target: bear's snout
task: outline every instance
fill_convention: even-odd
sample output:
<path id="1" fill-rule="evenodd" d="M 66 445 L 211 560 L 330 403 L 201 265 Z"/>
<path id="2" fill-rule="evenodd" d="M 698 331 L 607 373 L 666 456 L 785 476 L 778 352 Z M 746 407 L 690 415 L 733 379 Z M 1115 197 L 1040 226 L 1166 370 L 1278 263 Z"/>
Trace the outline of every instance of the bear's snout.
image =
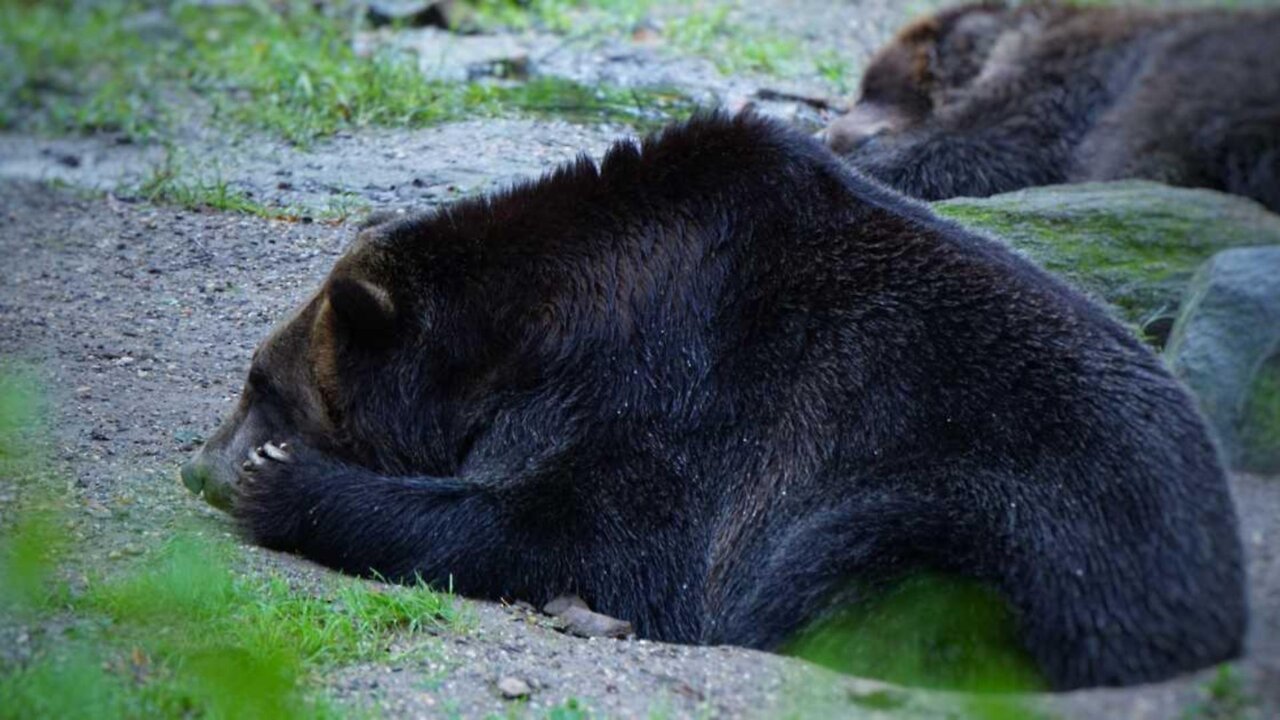
<path id="1" fill-rule="evenodd" d="M 183 484 L 195 495 L 203 495 L 204 499 L 216 508 L 226 511 L 230 509 L 237 482 L 237 476 L 233 468 L 223 461 L 211 459 L 206 449 L 203 449 L 181 466 L 180 475 Z"/>
<path id="2" fill-rule="evenodd" d="M 860 101 L 845 115 L 835 120 L 826 130 L 822 138 L 831 149 L 838 154 L 852 153 L 865 147 L 883 136 L 896 134 L 905 130 L 911 125 L 911 118 L 903 111 L 892 106 Z"/>

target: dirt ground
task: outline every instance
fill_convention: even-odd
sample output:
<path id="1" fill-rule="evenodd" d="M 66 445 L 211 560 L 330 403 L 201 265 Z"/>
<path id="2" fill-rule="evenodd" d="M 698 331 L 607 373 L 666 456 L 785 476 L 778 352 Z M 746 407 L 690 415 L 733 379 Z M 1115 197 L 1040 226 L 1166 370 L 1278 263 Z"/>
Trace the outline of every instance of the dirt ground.
<path id="1" fill-rule="evenodd" d="M 163 539 L 194 522 L 206 532 L 232 535 L 228 518 L 188 495 L 177 479 L 177 467 L 234 404 L 253 348 L 271 326 L 312 291 L 355 232 L 352 222 L 268 220 L 241 214 L 189 211 L 137 202 L 121 189 L 143 178 L 167 153 L 156 145 L 118 144 L 108 137 L 51 138 L 0 133 L 0 357 L 25 359 L 40 368 L 49 394 L 55 458 L 71 483 L 76 505 L 67 531 L 89 562 L 108 566 L 152 551 Z M 387 717 L 482 716 L 511 710 L 495 689 L 498 678 L 518 676 L 534 688 L 526 710 L 551 709 L 575 697 L 594 714 L 616 717 L 958 717 L 965 703 L 946 694 L 910 692 L 827 672 L 799 661 L 743 649 L 684 647 L 641 641 L 581 640 L 554 631 L 538 616 L 514 607 L 466 601 L 475 621 L 471 632 L 433 637 L 428 651 L 398 662 L 348 666 L 330 679 L 337 698 L 381 709 Z M 428 207 L 547 169 L 582 152 L 597 155 L 630 127 L 550 120 L 472 120 L 417 131 L 377 130 L 341 134 L 302 150 L 262 137 L 229 142 L 208 131 L 193 132 L 182 148 L 183 156 L 266 202 L 317 210 L 354 198 L 365 208 Z M 1238 664 L 1250 703 L 1232 719 L 1280 717 L 1280 478 L 1233 477 L 1248 552 L 1253 616 L 1248 656 Z M 863 59 L 912 8 L 911 4 L 861 3 L 854 15 L 836 3 L 762 3 L 746 12 L 747 20 Z M 1132 689 L 1089 691 L 1035 699 L 1033 705 L 1062 718 L 1178 718 L 1202 698 L 1212 670 L 1167 683 Z M 247 548 L 250 564 L 270 567 L 305 582 L 324 583 L 328 571 L 290 557 Z M 713 81 L 712 94 L 728 98 L 743 80 Z M 839 98 L 836 88 L 800 81 L 803 91 Z M 13 499 L 0 480 L 0 517 Z"/>

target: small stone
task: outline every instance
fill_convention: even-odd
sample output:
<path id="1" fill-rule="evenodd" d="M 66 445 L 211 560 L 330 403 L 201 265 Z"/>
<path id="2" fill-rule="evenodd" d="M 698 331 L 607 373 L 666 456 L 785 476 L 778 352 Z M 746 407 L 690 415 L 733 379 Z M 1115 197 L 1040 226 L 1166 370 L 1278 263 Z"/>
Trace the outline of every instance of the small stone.
<path id="1" fill-rule="evenodd" d="M 504 699 L 516 699 L 528 697 L 532 691 L 528 683 L 521 679 L 510 676 L 506 676 L 497 681 L 497 687 Z"/>
<path id="2" fill-rule="evenodd" d="M 456 17 L 454 0 L 436 0 L 432 2 L 384 0 L 370 3 L 366 12 L 366 19 L 371 26 L 378 27 L 395 24 L 411 27 L 435 27 L 443 29 L 450 29 Z"/>
<path id="3" fill-rule="evenodd" d="M 586 638 L 623 638 L 634 633 L 631 623 L 598 613 L 576 606 L 571 606 L 558 616 L 563 623 L 563 630 L 573 635 Z"/>
<path id="4" fill-rule="evenodd" d="M 510 80 L 527 80 L 531 73 L 530 59 L 527 54 L 517 54 L 512 56 L 485 60 L 467 65 L 466 69 L 468 80 L 474 81 L 486 78 L 494 78 Z"/>
<path id="5" fill-rule="evenodd" d="M 548 615 L 557 616 L 564 614 L 570 607 L 576 607 L 589 610 L 589 606 L 580 597 L 570 594 L 566 594 L 557 597 L 546 604 L 543 608 L 543 612 Z"/>

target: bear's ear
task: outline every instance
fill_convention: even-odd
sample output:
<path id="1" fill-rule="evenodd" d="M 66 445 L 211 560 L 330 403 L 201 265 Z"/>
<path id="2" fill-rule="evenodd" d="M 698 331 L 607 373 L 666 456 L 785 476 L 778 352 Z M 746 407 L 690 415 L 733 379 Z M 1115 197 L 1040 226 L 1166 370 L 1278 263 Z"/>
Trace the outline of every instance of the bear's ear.
<path id="1" fill-rule="evenodd" d="M 382 288 L 366 280 L 340 276 L 329 279 L 326 289 L 326 299 L 332 314 L 335 329 L 342 335 L 362 344 L 381 346 L 389 343 L 393 336 L 396 322 L 396 310 L 390 295 Z"/>

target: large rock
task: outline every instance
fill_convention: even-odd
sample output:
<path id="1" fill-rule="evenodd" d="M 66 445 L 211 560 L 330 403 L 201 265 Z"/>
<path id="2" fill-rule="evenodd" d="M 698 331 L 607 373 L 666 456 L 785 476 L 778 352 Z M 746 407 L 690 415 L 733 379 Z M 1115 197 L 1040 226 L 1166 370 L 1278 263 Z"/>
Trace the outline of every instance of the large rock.
<path id="1" fill-rule="evenodd" d="M 981 199 L 961 198 L 935 203 L 936 211 L 961 223 L 1000 236 L 1041 265 L 1061 275 L 1080 288 L 1112 304 L 1124 320 L 1147 331 L 1157 344 L 1163 344 L 1188 282 L 1197 267 L 1216 252 L 1230 247 L 1280 244 L 1280 218 L 1253 201 L 1208 190 L 1169 187 L 1147 180 L 1040 187 Z"/>
<path id="2" fill-rule="evenodd" d="M 1226 459 L 1234 468 L 1263 473 L 1280 473 L 1280 246 L 1230 250 L 1217 254 L 1196 272 L 1165 354 L 1175 373 L 1191 387 L 1207 417 L 1215 428 Z"/>

